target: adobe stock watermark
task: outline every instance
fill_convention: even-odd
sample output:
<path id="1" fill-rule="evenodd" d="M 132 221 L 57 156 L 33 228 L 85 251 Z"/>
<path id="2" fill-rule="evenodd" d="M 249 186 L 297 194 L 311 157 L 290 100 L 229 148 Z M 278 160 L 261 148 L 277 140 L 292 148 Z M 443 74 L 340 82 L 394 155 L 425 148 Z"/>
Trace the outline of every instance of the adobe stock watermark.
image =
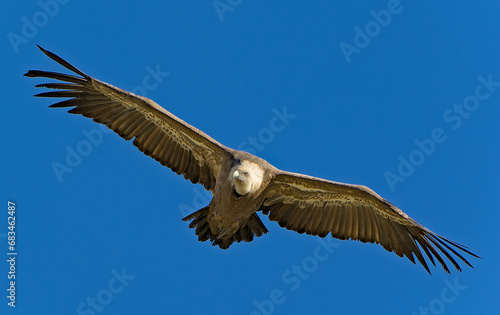
<path id="1" fill-rule="evenodd" d="M 218 16 L 220 21 L 223 22 L 225 18 L 224 19 L 224 15 L 228 12 L 233 12 L 235 8 L 239 6 L 243 1 L 244 0 L 214 0 L 212 3 L 214 9 Z"/>
<path id="2" fill-rule="evenodd" d="M 142 80 L 142 84 L 134 87 L 131 90 L 132 93 L 145 97 L 147 96 L 147 92 L 155 89 L 162 83 L 164 79 L 171 74 L 168 72 L 162 72 L 158 63 L 154 69 L 147 65 L 145 69 L 147 73 Z"/>
<path id="3" fill-rule="evenodd" d="M 277 306 L 286 302 L 287 298 L 286 289 L 293 292 L 299 289 L 303 281 L 307 280 L 318 268 L 319 264 L 329 259 L 336 249 L 341 246 L 341 242 L 333 238 L 328 236 L 325 238 L 316 238 L 319 244 L 314 249 L 311 255 L 304 258 L 301 263 L 292 265 L 292 266 L 281 274 L 281 282 L 287 288 L 284 290 L 278 288 L 271 290 L 267 298 L 260 301 L 254 300 L 253 304 L 256 309 L 256 311 L 251 312 L 250 315 L 269 315 L 273 314 Z"/>
<path id="4" fill-rule="evenodd" d="M 405 182 L 407 178 L 415 172 L 416 168 L 422 165 L 435 151 L 438 145 L 443 143 L 447 140 L 449 136 L 445 129 L 450 128 L 454 131 L 461 127 L 464 120 L 468 119 L 479 107 L 482 101 L 488 100 L 500 85 L 500 81 L 494 81 L 490 73 L 486 78 L 480 75 L 476 78 L 479 82 L 474 89 L 473 94 L 465 97 L 461 103 L 456 103 L 442 113 L 443 122 L 448 126 L 443 128 L 439 127 L 435 128 L 430 132 L 430 136 L 421 140 L 416 138 L 414 141 L 416 148 L 408 154 L 397 156 L 399 163 L 395 172 L 389 171 L 384 171 L 384 177 L 391 191 L 395 191 L 396 184 Z"/>
<path id="5" fill-rule="evenodd" d="M 376 37 L 381 33 L 382 29 L 387 27 L 391 22 L 392 18 L 402 12 L 404 8 L 399 0 L 389 0 L 387 3 L 386 8 L 378 11 L 372 10 L 371 9 L 370 14 L 373 19 L 369 21 L 361 29 L 357 24 L 354 28 L 355 33 L 351 44 L 344 41 L 340 42 L 339 46 L 348 64 L 351 63 L 351 56 L 354 54 L 358 54 L 371 43 L 372 39 Z"/>
<path id="6" fill-rule="evenodd" d="M 209 204 L 212 198 L 212 192 L 205 190 L 203 186 L 199 185 L 195 185 L 192 190 L 194 195 L 192 199 L 191 205 L 187 205 L 183 203 L 180 204 L 178 208 L 182 216 L 182 218 L 204 207 Z"/>
<path id="7" fill-rule="evenodd" d="M 135 279 L 135 276 L 126 274 L 125 268 L 122 268 L 120 273 L 114 269 L 110 270 L 113 276 L 108 282 L 106 287 L 98 291 L 96 295 L 91 297 L 87 297 L 85 302 L 79 304 L 76 309 L 76 313 L 79 315 L 94 315 L 98 312 L 102 312 L 106 306 L 110 304 L 113 300 L 115 296 L 123 291 L 129 284 L 129 282 Z"/>
<path id="8" fill-rule="evenodd" d="M 67 145 L 65 148 L 66 152 L 65 158 L 63 162 L 55 161 L 51 163 L 52 168 L 59 182 L 63 181 L 63 175 L 70 173 L 82 163 L 84 157 L 89 156 L 93 151 L 93 149 L 101 144 L 104 138 L 104 134 L 112 133 L 112 131 L 104 125 L 100 124 L 99 125 L 90 130 L 83 129 L 82 132 L 84 139 L 80 140 L 76 145 L 72 146 Z M 140 84 L 131 89 L 132 93 L 143 96 L 146 96 L 148 91 L 151 91 L 157 88 L 170 74 L 167 72 L 162 72 L 158 64 L 154 69 L 149 66 L 145 67 L 147 74 L 143 77 L 141 86 Z"/>
<path id="9" fill-rule="evenodd" d="M 259 130 L 256 136 L 251 136 L 247 137 L 247 139 L 240 143 L 237 147 L 238 150 L 242 150 L 255 155 L 256 153 L 265 149 L 266 145 L 273 141 L 275 134 L 283 131 L 287 125 L 289 125 L 291 120 L 296 118 L 296 114 L 291 114 L 287 112 L 287 108 L 285 105 L 280 112 L 275 108 L 271 109 L 274 115 L 270 120 L 267 127 L 264 127 Z"/>
<path id="10" fill-rule="evenodd" d="M 260 151 L 264 150 L 268 144 L 274 140 L 275 134 L 283 131 L 287 125 L 289 125 L 291 120 L 295 119 L 297 115 L 288 113 L 287 107 L 285 105 L 280 111 L 275 108 L 272 109 L 273 115 L 269 121 L 267 126 L 262 128 L 254 135 L 249 136 L 237 146 L 237 149 L 256 155 Z M 209 204 L 212 196 L 210 192 L 206 191 L 202 186 L 196 185 L 193 189 L 194 195 L 190 206 L 183 203 L 179 204 L 179 210 L 184 217 L 204 207 Z"/>
<path id="11" fill-rule="evenodd" d="M 429 302 L 427 306 L 419 306 L 418 312 L 414 312 L 410 315 L 427 315 L 431 314 L 435 315 L 442 314 L 446 309 L 446 305 L 455 302 L 457 298 L 463 293 L 461 292 L 465 290 L 469 287 L 458 283 L 458 277 L 454 277 L 453 283 L 447 279 L 443 280 L 445 287 L 441 291 L 439 297 L 434 299 Z"/>
<path id="12" fill-rule="evenodd" d="M 41 0 L 36 3 L 41 9 L 37 11 L 29 18 L 24 15 L 21 19 L 22 24 L 20 32 L 11 32 L 7 33 L 7 37 L 12 47 L 13 51 L 17 54 L 19 51 L 19 46 L 28 44 L 29 40 L 33 38 L 38 34 L 39 30 L 47 25 L 50 19 L 55 17 L 60 11 L 61 6 L 68 4 L 71 0 Z"/>
<path id="13" fill-rule="evenodd" d="M 92 152 L 94 148 L 102 143 L 105 134 L 111 133 L 112 131 L 104 125 L 99 124 L 98 126 L 90 130 L 82 129 L 82 133 L 85 139 L 80 140 L 76 145 L 72 146 L 67 145 L 65 148 L 66 154 L 64 162 L 53 161 L 51 164 L 53 170 L 60 184 L 63 180 L 63 176 L 67 173 L 72 173 L 74 169 L 82 163 L 84 157 L 89 156 Z"/>

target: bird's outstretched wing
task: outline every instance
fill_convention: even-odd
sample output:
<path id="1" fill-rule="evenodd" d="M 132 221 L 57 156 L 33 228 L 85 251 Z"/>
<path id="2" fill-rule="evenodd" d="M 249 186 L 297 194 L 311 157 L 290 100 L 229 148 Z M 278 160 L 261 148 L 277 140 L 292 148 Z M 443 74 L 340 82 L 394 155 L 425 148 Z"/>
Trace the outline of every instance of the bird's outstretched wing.
<path id="1" fill-rule="evenodd" d="M 441 255 L 446 256 L 458 270 L 462 270 L 450 252 L 457 256 L 468 265 L 472 266 L 457 250 L 465 252 L 473 256 L 478 257 L 463 246 L 434 233 L 416 222 L 403 212 L 368 188 L 363 186 L 345 184 L 294 173 L 280 171 L 271 182 L 263 193 L 266 197 L 260 208 L 264 214 L 269 214 L 269 218 L 290 230 L 325 237 L 329 232 L 333 237 L 344 240 L 349 239 L 380 244 L 388 251 L 394 251 L 400 258 L 404 255 L 415 264 L 413 254 L 430 274 L 429 269 L 421 249 L 425 253 L 434 266 L 434 257 L 440 262 L 445 271 L 449 273 L 449 269 Z"/>
<path id="2" fill-rule="evenodd" d="M 52 72 L 33 70 L 28 71 L 24 76 L 31 77 L 42 77 L 64 81 L 64 83 L 49 83 L 36 85 L 36 87 L 43 87 L 58 90 L 38 94 L 34 96 L 44 97 L 71 98 L 52 105 L 49 107 L 73 107 L 68 112 L 74 114 L 80 114 L 97 122 L 104 124 L 126 140 L 134 138 L 133 144 L 146 154 L 195 183 L 202 183 L 207 190 L 213 190 L 218 173 L 223 160 L 229 158 L 231 154 L 228 148 L 222 145 L 204 133 L 178 118 L 148 98 L 136 95 L 91 77 L 76 68 L 58 56 L 38 46 L 46 55 L 63 66 L 81 76 L 77 76 Z"/>

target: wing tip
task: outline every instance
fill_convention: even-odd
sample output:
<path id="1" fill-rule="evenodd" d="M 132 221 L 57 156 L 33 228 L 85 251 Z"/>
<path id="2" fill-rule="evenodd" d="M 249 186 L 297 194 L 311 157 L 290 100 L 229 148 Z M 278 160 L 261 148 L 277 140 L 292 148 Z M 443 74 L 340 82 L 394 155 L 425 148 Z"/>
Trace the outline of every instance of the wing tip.
<path id="1" fill-rule="evenodd" d="M 38 76 L 37 73 L 39 71 L 35 70 L 30 70 L 24 74 L 23 75 L 23 76 L 28 77 L 36 77 Z M 46 50 L 41 47 L 40 45 L 36 44 L 36 45 L 44 54 L 48 55 Z"/>
<path id="2" fill-rule="evenodd" d="M 36 74 L 36 70 L 30 70 L 23 75 L 25 77 L 34 77 L 38 76 Z"/>
<path id="3" fill-rule="evenodd" d="M 65 60 L 54 53 L 41 47 L 40 45 L 36 44 L 37 47 L 47 56 L 51 59 L 55 61 L 66 68 L 78 74 L 87 79 L 89 78 L 89 76 L 80 70 L 69 63 Z M 28 75 L 32 70 L 25 74 L 25 76 L 31 76 L 29 75 Z"/>
<path id="4" fill-rule="evenodd" d="M 39 45 L 38 44 L 34 44 L 43 52 L 46 53 L 47 51 Z"/>

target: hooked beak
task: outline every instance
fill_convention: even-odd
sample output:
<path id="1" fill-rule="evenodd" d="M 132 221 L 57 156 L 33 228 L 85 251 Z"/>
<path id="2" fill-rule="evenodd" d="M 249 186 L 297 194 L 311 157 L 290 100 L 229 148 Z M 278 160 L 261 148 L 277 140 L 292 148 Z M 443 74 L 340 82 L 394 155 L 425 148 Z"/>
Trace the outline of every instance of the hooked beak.
<path id="1" fill-rule="evenodd" d="M 239 178 L 240 174 L 240 173 L 237 169 L 233 174 L 233 179 Z"/>

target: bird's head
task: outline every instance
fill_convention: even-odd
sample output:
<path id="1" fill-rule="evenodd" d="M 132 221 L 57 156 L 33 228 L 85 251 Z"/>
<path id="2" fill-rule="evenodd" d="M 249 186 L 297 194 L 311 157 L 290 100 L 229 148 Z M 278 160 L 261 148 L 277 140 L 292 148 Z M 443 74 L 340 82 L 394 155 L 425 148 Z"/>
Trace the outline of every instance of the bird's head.
<path id="1" fill-rule="evenodd" d="M 237 194 L 244 195 L 256 192 L 260 187 L 262 183 L 264 173 L 261 167 L 254 163 L 246 161 L 244 161 L 239 164 L 235 166 L 231 169 L 230 176 L 230 180 L 233 187 Z"/>

